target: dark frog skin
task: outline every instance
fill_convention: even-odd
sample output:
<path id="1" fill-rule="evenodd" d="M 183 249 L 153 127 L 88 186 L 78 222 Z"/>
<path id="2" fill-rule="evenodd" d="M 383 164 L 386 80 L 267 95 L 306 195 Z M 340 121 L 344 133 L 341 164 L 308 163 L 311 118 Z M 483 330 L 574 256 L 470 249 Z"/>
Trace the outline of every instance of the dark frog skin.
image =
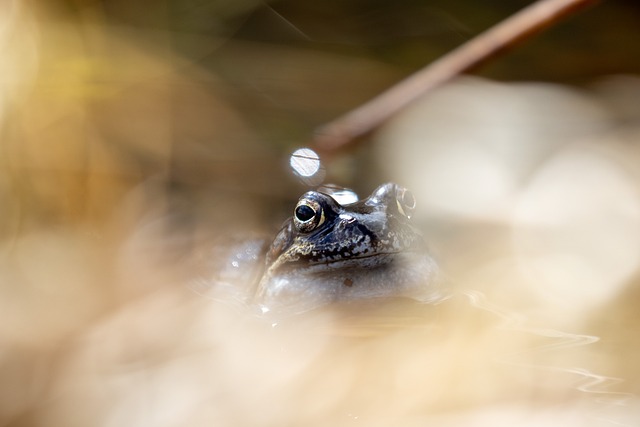
<path id="1" fill-rule="evenodd" d="M 303 308 L 321 305 L 332 301 L 351 300 L 380 297 L 403 296 L 429 301 L 440 299 L 441 295 L 435 280 L 437 265 L 427 251 L 423 238 L 409 219 L 417 203 L 410 191 L 392 182 L 380 186 L 367 198 L 351 204 L 341 205 L 331 195 L 316 191 L 306 192 L 298 201 L 292 217 L 287 220 L 267 252 L 264 272 L 257 286 L 255 300 L 265 307 L 292 305 Z"/>

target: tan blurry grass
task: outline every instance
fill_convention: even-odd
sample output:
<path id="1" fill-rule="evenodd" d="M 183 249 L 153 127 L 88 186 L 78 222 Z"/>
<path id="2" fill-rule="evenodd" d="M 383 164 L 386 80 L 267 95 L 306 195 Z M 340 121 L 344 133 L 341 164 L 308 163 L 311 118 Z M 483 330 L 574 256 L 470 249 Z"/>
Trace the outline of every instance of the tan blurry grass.
<path id="1" fill-rule="evenodd" d="M 185 286 L 190 273 L 179 250 L 201 234 L 215 234 L 230 224 L 250 231 L 275 211 L 273 197 L 297 197 L 283 184 L 281 150 L 263 143 L 236 104 L 232 91 L 217 76 L 172 54 L 167 33 L 111 27 L 95 9 L 73 19 L 55 11 L 7 2 L 1 24 L 2 84 L 0 98 L 0 202 L 2 206 L 0 261 L 0 422 L 4 425 L 354 425 L 601 425 L 601 419 L 633 425 L 633 396 L 607 393 L 637 391 L 634 344 L 639 322 L 624 297 L 636 289 L 633 244 L 612 287 L 592 293 L 585 306 L 578 274 L 556 277 L 523 274 L 522 263 L 543 273 L 563 271 L 563 264 L 525 264 L 544 257 L 549 248 L 574 249 L 592 222 L 577 222 L 577 229 L 567 229 L 565 221 L 545 235 L 523 226 L 511 216 L 514 205 L 530 214 L 540 207 L 565 206 L 544 192 L 563 183 L 563 164 L 586 152 L 593 162 L 579 163 L 573 174 L 605 170 L 599 177 L 615 177 L 601 194 L 613 194 L 613 214 L 625 209 L 634 227 L 638 183 L 635 165 L 637 118 L 631 102 L 607 104 L 580 94 L 581 102 L 563 104 L 552 116 L 583 117 L 581 135 L 535 133 L 549 124 L 526 108 L 537 102 L 511 103 L 509 88 L 480 83 L 449 94 L 382 136 L 392 142 L 392 152 L 380 155 L 389 176 L 413 187 L 430 215 L 454 218 L 460 228 L 446 236 L 429 236 L 459 288 L 480 290 L 514 310 L 476 307 L 464 296 L 430 307 L 403 302 L 360 307 L 337 307 L 294 319 L 266 318 L 247 308 L 198 296 Z M 320 115 L 345 99 L 363 95 L 339 86 L 340 101 L 328 94 L 310 100 L 303 90 L 329 68 L 368 76 L 380 83 L 395 74 L 381 64 L 238 43 L 231 51 L 259 93 L 292 84 L 281 102 Z M 188 201 L 203 205 L 191 228 L 174 225 L 167 182 L 183 184 L 196 195 Z M 598 316 L 618 327 L 596 351 L 587 336 Z M 584 200 L 607 236 L 611 210 L 598 210 L 601 198 Z M 614 255 L 636 230 L 618 221 L 620 238 L 609 243 Z M 633 80 L 606 92 L 615 100 L 625 100 L 638 83 Z M 267 61 L 272 56 L 301 72 L 282 77 Z M 565 89 L 556 86 L 543 94 L 554 103 L 567 99 Z M 489 99 L 510 107 L 494 115 L 477 99 Z M 547 285 L 564 279 L 569 286 L 545 300 Z M 628 314 L 626 331 L 606 311 L 619 309 Z M 566 316 L 566 306 L 545 303 L 575 297 L 577 309 Z M 594 269 L 619 272 L 619 264 L 593 262 Z M 602 254 L 597 250 L 578 252 L 581 264 Z M 405 147 L 417 122 L 418 147 Z M 444 120 L 442 111 L 460 114 L 455 121 Z M 590 246 L 602 235 L 585 234 Z M 579 390 L 592 379 L 603 383 Z M 609 375 L 628 380 L 621 387 Z M 566 212 L 551 210 L 551 220 Z M 549 330 L 534 330 L 527 320 Z M 434 158 L 448 161 L 429 166 Z M 359 175 L 350 170 L 340 176 Z"/>

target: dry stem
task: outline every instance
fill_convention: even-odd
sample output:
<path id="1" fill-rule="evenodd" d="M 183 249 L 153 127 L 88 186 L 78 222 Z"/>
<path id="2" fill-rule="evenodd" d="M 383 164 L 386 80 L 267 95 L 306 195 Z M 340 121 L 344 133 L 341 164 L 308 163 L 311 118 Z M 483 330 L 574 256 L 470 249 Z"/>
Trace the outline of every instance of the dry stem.
<path id="1" fill-rule="evenodd" d="M 507 48 L 553 24 L 563 18 L 597 1 L 598 0 L 540 0 L 482 33 L 438 60 L 430 64 L 361 106 L 319 128 L 314 139 L 314 146 L 320 151 L 326 153 L 334 152 L 349 145 L 372 132 L 398 112 L 429 92 L 464 72 L 481 64 Z"/>

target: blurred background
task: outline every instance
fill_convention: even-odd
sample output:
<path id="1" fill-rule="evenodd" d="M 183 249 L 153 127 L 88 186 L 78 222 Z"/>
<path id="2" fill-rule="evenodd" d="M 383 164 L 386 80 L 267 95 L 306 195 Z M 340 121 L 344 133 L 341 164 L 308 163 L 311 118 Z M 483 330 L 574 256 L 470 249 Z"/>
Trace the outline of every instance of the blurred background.
<path id="1" fill-rule="evenodd" d="M 296 321 L 259 319 L 242 307 L 198 295 L 186 285 L 194 274 L 192 253 L 222 235 L 273 234 L 306 188 L 289 170 L 289 154 L 309 144 L 313 129 L 351 109 L 532 2 L 528 1 L 324 1 L 187 0 L 131 1 L 56 0 L 45 2 L 8 0 L 0 5 L 0 420 L 1 426 L 72 425 L 425 425 L 638 425 L 640 335 L 640 198 L 640 4 L 633 0 L 603 2 L 565 21 L 418 102 L 355 148 L 324 161 L 328 182 L 352 188 L 364 197 L 383 181 L 395 181 L 413 190 L 419 203 L 416 219 L 457 296 L 437 308 L 407 304 L 319 311 Z"/>

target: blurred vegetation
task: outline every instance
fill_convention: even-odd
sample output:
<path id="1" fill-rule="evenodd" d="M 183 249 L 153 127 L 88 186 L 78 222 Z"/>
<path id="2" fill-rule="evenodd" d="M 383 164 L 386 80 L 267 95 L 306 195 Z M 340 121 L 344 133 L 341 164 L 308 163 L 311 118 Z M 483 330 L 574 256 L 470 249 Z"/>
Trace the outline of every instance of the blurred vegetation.
<path id="1" fill-rule="evenodd" d="M 503 325 L 477 333 L 473 310 L 455 308 L 437 324 L 436 343 L 419 316 L 411 319 L 416 329 L 362 346 L 346 339 L 320 352 L 329 334 L 310 332 L 306 322 L 280 346 L 273 325 L 254 324 L 230 307 L 185 292 L 184 279 L 191 268 L 188 250 L 219 234 L 278 227 L 304 188 L 288 171 L 288 155 L 307 143 L 315 127 L 353 108 L 525 6 L 532 0 L 275 1 L 239 0 L 52 0 L 0 2 L 0 377 L 0 425 L 166 424 L 176 421 L 162 412 L 165 408 L 187 425 L 215 425 L 210 407 L 227 414 L 227 425 L 256 425 L 264 411 L 283 410 L 272 425 L 323 423 L 323 407 L 341 418 L 360 397 L 366 410 L 370 391 L 404 384 L 404 395 L 396 403 L 412 402 L 422 423 L 425 385 L 438 377 L 443 388 L 429 387 L 426 408 L 469 401 L 480 406 L 521 399 L 525 407 L 562 407 L 580 384 L 552 369 L 518 371 L 528 386 L 494 377 L 496 355 L 531 354 L 531 336 L 505 339 Z M 566 366 L 585 368 L 596 359 L 597 370 L 637 380 L 637 331 L 638 205 L 638 104 L 640 64 L 640 1 L 607 1 L 572 17 L 476 71 L 481 77 L 508 82 L 535 81 L 567 84 L 518 86 L 463 80 L 383 132 L 384 149 L 368 143 L 326 162 L 328 181 L 354 188 L 363 196 L 383 180 L 413 180 L 420 204 L 431 207 L 415 220 L 440 214 L 428 236 L 461 286 L 497 294 L 497 303 L 528 310 L 557 328 L 583 326 L 595 307 L 602 308 L 595 320 L 607 346 L 602 357 L 584 344 L 579 358 L 559 352 Z M 383 426 L 395 423 L 377 415 L 389 408 L 379 395 L 370 414 Z M 291 379 L 288 391 L 273 394 L 284 378 Z M 291 419 L 288 407 L 311 413 Z M 599 82 L 615 73 L 633 76 Z M 539 348 L 563 350 L 564 343 Z M 292 395 L 307 403 L 292 406 Z M 138 422 L 157 415 L 158 423 Z M 397 322 L 374 315 L 375 322 Z M 399 381 L 390 365 L 401 369 Z"/>
<path id="2" fill-rule="evenodd" d="M 202 201 L 211 193 L 231 202 L 242 194 L 252 197 L 247 208 L 242 200 L 232 209 L 261 212 L 261 206 L 297 197 L 296 183 L 287 176 L 286 156 L 296 147 L 305 145 L 314 128 L 365 101 L 392 84 L 530 3 L 526 1 L 408 1 L 294 2 L 164 0 L 160 1 L 88 0 L 68 1 L 31 2 L 11 16 L 28 24 L 12 35 L 25 35 L 35 58 L 29 64 L 23 51 L 15 51 L 5 59 L 25 67 L 17 72 L 26 89 L 8 106 L 4 134 L 7 168 L 16 180 L 22 212 L 39 212 L 48 221 L 66 216 L 102 215 L 134 186 L 156 176 L 164 182 L 164 191 Z M 605 2 L 556 26 L 479 71 L 481 75 L 500 80 L 526 80 L 585 83 L 611 73 L 639 73 L 640 4 L 630 1 Z M 368 191 L 379 179 L 365 149 L 329 166 L 329 180 Z"/>

